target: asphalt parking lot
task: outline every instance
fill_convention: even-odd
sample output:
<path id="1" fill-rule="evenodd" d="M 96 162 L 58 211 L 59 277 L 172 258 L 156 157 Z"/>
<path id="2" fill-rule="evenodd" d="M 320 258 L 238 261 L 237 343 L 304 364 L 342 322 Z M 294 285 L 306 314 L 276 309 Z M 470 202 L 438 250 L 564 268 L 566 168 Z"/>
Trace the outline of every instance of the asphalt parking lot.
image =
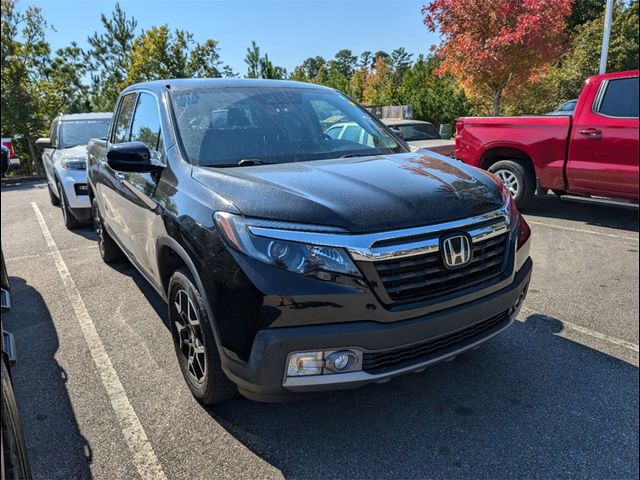
<path id="1" fill-rule="evenodd" d="M 65 230 L 59 209 L 50 205 L 45 184 L 32 183 L 3 187 L 1 197 L 2 246 L 13 290 L 13 310 L 3 318 L 4 326 L 15 335 L 19 357 L 13 378 L 35 479 L 100 478 L 266 478 L 638 478 L 638 210 L 561 200 L 551 196 L 539 200 L 525 213 L 533 231 L 534 274 L 527 301 L 515 325 L 479 349 L 452 361 L 379 385 L 292 403 L 261 404 L 238 398 L 214 408 L 204 408 L 191 397 L 176 363 L 163 302 L 127 262 L 111 268 L 100 261 L 92 229 Z M 106 387 L 81 327 L 82 322 L 93 324 L 111 365 L 145 434 L 148 456 L 130 449 L 132 432 Z M 78 297 L 69 297 L 69 278 L 61 277 L 61 258 L 88 314 L 77 318 Z"/>

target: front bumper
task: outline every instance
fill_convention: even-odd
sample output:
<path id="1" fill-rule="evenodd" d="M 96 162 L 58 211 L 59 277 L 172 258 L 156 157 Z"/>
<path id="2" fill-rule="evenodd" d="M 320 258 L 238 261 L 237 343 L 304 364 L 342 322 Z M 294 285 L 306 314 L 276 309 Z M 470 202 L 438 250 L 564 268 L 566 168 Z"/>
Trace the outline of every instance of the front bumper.
<path id="1" fill-rule="evenodd" d="M 86 170 L 65 170 L 56 165 L 56 174 L 61 183 L 65 193 L 68 204 L 75 216 L 80 220 L 85 219 L 87 213 L 90 216 L 91 205 L 87 189 L 87 194 L 79 194 L 80 190 L 75 185 L 87 185 L 87 174 Z"/>
<path id="2" fill-rule="evenodd" d="M 532 268 L 532 260 L 528 258 L 520 267 L 509 285 L 488 295 L 463 304 L 410 319 L 386 323 L 370 321 L 262 329 L 258 331 L 255 337 L 248 362 L 244 363 L 223 357 L 223 367 L 228 376 L 237 384 L 241 393 L 252 399 L 262 401 L 279 401 L 288 399 L 294 394 L 353 388 L 371 383 L 382 383 L 395 376 L 424 369 L 428 365 L 451 358 L 488 340 L 511 324 L 518 312 L 513 305 L 520 304 L 526 295 Z M 285 368 L 290 352 L 335 349 L 356 347 L 366 353 L 374 353 L 416 346 L 446 338 L 458 332 L 468 331 L 488 320 L 502 315 L 503 319 L 491 324 L 474 335 L 461 336 L 458 342 L 443 342 L 444 346 L 389 368 L 340 374 L 299 377 L 284 377 Z"/>

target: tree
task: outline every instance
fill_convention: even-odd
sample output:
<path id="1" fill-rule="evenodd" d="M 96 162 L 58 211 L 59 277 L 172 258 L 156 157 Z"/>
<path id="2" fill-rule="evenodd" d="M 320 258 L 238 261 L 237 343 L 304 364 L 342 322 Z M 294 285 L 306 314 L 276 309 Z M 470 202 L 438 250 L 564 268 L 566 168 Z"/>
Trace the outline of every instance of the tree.
<path id="1" fill-rule="evenodd" d="M 392 51 L 390 58 L 391 58 L 391 66 L 393 73 L 397 80 L 397 81 L 401 81 L 407 71 L 411 68 L 412 62 L 412 54 L 408 53 L 404 47 L 400 47 Z"/>
<path id="2" fill-rule="evenodd" d="M 450 75 L 436 75 L 440 60 L 433 56 L 427 59 L 421 55 L 413 66 L 406 73 L 401 84 L 401 103 L 413 105 L 414 118 L 428 121 L 437 126 L 441 124 L 453 124 L 457 118 L 468 114 L 468 103 L 464 93 L 458 86 L 456 81 Z"/>
<path id="3" fill-rule="evenodd" d="M 334 61 L 335 67 L 340 74 L 345 78 L 350 78 L 355 71 L 357 65 L 357 61 L 358 57 L 352 53 L 352 51 L 348 49 L 342 49 L 336 53 Z"/>
<path id="4" fill-rule="evenodd" d="M 91 48 L 87 58 L 93 72 L 91 76 L 92 82 L 92 103 L 97 110 L 109 111 L 113 109 L 120 91 L 125 81 L 130 64 L 134 40 L 136 36 L 137 22 L 134 18 L 128 18 L 118 2 L 109 19 L 102 13 L 101 22 L 104 29 L 103 33 L 95 33 L 87 39 Z"/>
<path id="5" fill-rule="evenodd" d="M 438 72 L 452 74 L 460 80 L 465 88 L 474 94 L 491 94 L 493 115 L 499 115 L 501 111 L 501 100 L 503 92 L 513 84 L 525 83 L 556 58 L 561 51 L 565 35 L 566 19 L 571 13 L 572 0 L 468 0 L 464 2 L 453 0 L 433 0 L 423 7 L 424 23 L 432 31 L 439 31 L 444 39 L 436 52 L 442 59 Z"/>
<path id="6" fill-rule="evenodd" d="M 556 60 L 537 81 L 530 82 L 511 89 L 505 99 L 505 109 L 508 114 L 516 115 L 525 114 L 540 114 L 549 111 L 565 101 L 578 96 L 584 84 L 585 79 L 599 72 L 600 53 L 605 12 L 602 8 L 599 15 L 595 18 L 577 26 L 567 52 Z M 620 71 L 638 69 L 639 41 L 638 29 L 639 11 L 638 2 L 634 1 L 627 5 L 622 2 L 614 2 L 613 18 L 607 66 L 607 71 Z"/>
<path id="7" fill-rule="evenodd" d="M 131 49 L 130 64 L 126 67 L 124 83 L 129 84 L 150 80 L 174 78 L 211 77 L 221 77 L 220 67 L 221 63 L 216 40 L 209 39 L 201 44 L 194 41 L 192 34 L 183 30 L 170 30 L 167 24 L 159 27 L 152 27 L 135 38 Z"/>
<path id="8" fill-rule="evenodd" d="M 255 41 L 252 41 L 251 47 L 247 48 L 247 53 L 245 57 L 245 62 L 248 66 L 247 78 L 259 78 L 260 70 L 260 50 Z"/>
<path id="9" fill-rule="evenodd" d="M 363 92 L 364 102 L 369 105 L 393 105 L 397 99 L 397 93 L 395 84 L 392 73 L 387 63 L 385 56 L 381 55 L 377 55 L 375 63 L 374 70 L 368 74 L 365 86 Z"/>
<path id="10" fill-rule="evenodd" d="M 0 65 L 2 73 L 1 78 L 1 126 L 2 134 L 12 136 L 19 133 L 23 138 L 14 145 L 21 152 L 28 153 L 28 157 L 24 156 L 21 166 L 24 173 L 32 173 L 40 164 L 35 146 L 35 140 L 46 131 L 51 113 L 48 109 L 55 103 L 51 101 L 52 90 L 47 81 L 46 70 L 50 62 L 50 48 L 45 39 L 45 30 L 49 27 L 39 7 L 29 6 L 24 11 L 18 10 L 16 0 L 2 0 L 1 5 L 2 14 L 1 19 Z"/>
<path id="11" fill-rule="evenodd" d="M 278 79 L 282 79 L 286 78 L 286 71 L 283 67 L 275 66 L 269 59 L 267 54 L 261 57 L 260 50 L 255 41 L 252 41 L 251 47 L 247 48 L 247 53 L 245 57 L 245 62 L 248 66 L 247 78 L 257 78 Z"/>

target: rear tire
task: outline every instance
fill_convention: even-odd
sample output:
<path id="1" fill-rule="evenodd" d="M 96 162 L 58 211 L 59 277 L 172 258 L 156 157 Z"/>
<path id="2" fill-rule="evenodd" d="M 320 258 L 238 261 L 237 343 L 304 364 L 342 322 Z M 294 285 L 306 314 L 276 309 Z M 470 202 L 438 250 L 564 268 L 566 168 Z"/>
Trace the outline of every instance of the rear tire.
<path id="1" fill-rule="evenodd" d="M 80 223 L 71 212 L 69 207 L 67 198 L 65 193 L 60 182 L 57 182 L 57 188 L 60 195 L 59 199 L 62 212 L 63 218 L 64 223 L 67 229 L 73 230 L 79 227 Z"/>
<path id="2" fill-rule="evenodd" d="M 203 298 L 189 272 L 179 268 L 172 276 L 169 282 L 168 299 L 169 317 L 175 350 L 181 370 L 189 388 L 196 399 L 205 404 L 216 404 L 234 397 L 238 394 L 236 385 L 228 379 L 221 366 L 221 360 L 212 330 L 212 326 L 207 314 Z"/>
<path id="3" fill-rule="evenodd" d="M 48 185 L 48 190 L 51 203 L 54 206 L 59 206 L 60 204 L 60 200 L 55 194 L 52 189 L 50 184 L 48 182 L 47 187 Z"/>
<path id="4" fill-rule="evenodd" d="M 92 212 L 94 227 L 96 233 L 99 251 L 100 255 L 105 263 L 110 264 L 123 259 L 124 255 L 121 249 L 105 229 L 96 199 L 92 198 Z"/>
<path id="5" fill-rule="evenodd" d="M 512 160 L 503 160 L 497 162 L 490 166 L 488 170 L 500 179 L 510 191 L 515 201 L 518 208 L 523 208 L 527 206 L 534 197 L 536 189 L 536 185 L 535 176 L 522 164 Z"/>

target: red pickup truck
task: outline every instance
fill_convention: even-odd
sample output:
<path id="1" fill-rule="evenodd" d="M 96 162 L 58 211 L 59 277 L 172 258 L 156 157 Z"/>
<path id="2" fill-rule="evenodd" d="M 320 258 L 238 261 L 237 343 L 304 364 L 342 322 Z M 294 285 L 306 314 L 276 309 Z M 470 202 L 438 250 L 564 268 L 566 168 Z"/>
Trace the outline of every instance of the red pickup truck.
<path id="1" fill-rule="evenodd" d="M 489 170 L 503 180 L 521 207 L 531 200 L 538 185 L 544 190 L 552 190 L 559 195 L 565 194 L 606 197 L 638 201 L 639 126 L 638 113 L 638 71 L 634 70 L 593 76 L 587 79 L 572 116 L 490 117 L 463 117 L 456 124 L 455 157 L 463 162 Z"/>

